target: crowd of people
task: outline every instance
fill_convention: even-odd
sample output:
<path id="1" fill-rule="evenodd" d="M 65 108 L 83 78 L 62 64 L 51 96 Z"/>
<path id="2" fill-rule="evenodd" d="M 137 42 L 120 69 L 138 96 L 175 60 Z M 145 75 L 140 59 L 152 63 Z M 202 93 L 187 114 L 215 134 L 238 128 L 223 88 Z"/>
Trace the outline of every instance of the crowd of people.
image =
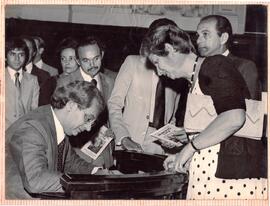
<path id="1" fill-rule="evenodd" d="M 59 70 L 44 63 L 42 57 L 46 45 L 41 37 L 33 36 L 24 36 L 6 39 L 5 52 L 6 63 L 5 82 L 6 107 L 5 114 L 6 142 L 6 198 L 11 199 L 30 199 L 33 194 L 51 192 L 63 192 L 59 179 L 63 173 L 110 174 L 118 173 L 104 167 L 106 161 L 111 158 L 111 150 L 104 152 L 102 162 L 88 161 L 81 158 L 69 140 L 75 138 L 80 141 L 81 134 L 91 140 L 91 131 L 105 124 L 113 133 L 115 138 L 109 147 L 153 154 L 167 155 L 164 165 L 165 170 L 190 174 L 186 199 L 265 199 L 267 195 L 266 147 L 262 141 L 234 135 L 245 125 L 246 113 L 245 99 L 260 100 L 262 91 L 256 66 L 252 61 L 234 56 L 229 49 L 233 37 L 231 24 L 226 17 L 215 15 L 203 17 L 197 27 L 197 52 L 188 33 L 183 30 L 172 20 L 164 18 L 153 21 L 143 39 L 140 48 L 140 54 L 127 56 L 117 75 L 101 65 L 105 51 L 103 43 L 96 36 L 89 36 L 78 41 L 68 37 L 60 42 L 57 52 L 63 73 L 59 74 Z M 210 97 L 217 117 L 198 133 L 188 133 L 186 108 L 193 103 L 188 97 L 192 94 Z M 150 134 L 169 123 L 185 128 L 188 135 L 184 136 L 186 143 L 181 150 L 165 143 L 157 141 Z M 203 103 L 198 99 L 196 104 Z"/>

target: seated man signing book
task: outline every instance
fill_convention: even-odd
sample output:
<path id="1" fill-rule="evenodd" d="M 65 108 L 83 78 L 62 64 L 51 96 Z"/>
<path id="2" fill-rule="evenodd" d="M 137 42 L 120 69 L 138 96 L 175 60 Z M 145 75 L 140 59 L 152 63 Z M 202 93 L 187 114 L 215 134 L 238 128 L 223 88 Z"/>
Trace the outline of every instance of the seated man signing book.
<path id="1" fill-rule="evenodd" d="M 83 81 L 76 81 L 60 87 L 55 90 L 51 100 L 51 105 L 45 105 L 29 113 L 18 120 L 6 131 L 6 199 L 22 199 L 31 198 L 30 193 L 63 192 L 60 182 L 60 177 L 65 173 L 90 174 L 105 174 L 107 170 L 100 170 L 91 163 L 85 161 L 76 155 L 69 143 L 68 136 L 76 135 L 83 131 L 90 131 L 93 124 L 97 119 L 105 107 L 103 98 L 97 88 L 91 83 Z"/>

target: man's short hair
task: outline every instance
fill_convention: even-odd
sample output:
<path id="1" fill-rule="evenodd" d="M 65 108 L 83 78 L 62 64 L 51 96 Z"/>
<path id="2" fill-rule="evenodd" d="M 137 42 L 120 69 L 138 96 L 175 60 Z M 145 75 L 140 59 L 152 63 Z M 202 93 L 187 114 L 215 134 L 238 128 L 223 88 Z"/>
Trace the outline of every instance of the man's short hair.
<path id="1" fill-rule="evenodd" d="M 21 50 L 25 52 L 25 57 L 26 55 L 25 62 L 26 63 L 29 57 L 29 51 L 27 46 L 25 42 L 24 40 L 23 42 L 23 39 L 16 37 L 12 37 L 14 38 L 10 38 L 6 40 L 5 47 L 5 57 L 6 57 L 8 52 L 15 49 Z"/>
<path id="2" fill-rule="evenodd" d="M 60 109 L 64 108 L 69 101 L 72 101 L 78 104 L 79 109 L 85 109 L 90 108 L 92 104 L 94 99 L 97 101 L 100 112 L 104 111 L 105 105 L 104 100 L 99 91 L 93 83 L 84 81 L 76 81 L 57 87 L 54 92 L 51 98 L 51 104 L 53 108 Z"/>
<path id="3" fill-rule="evenodd" d="M 89 36 L 85 38 L 80 41 L 79 42 L 77 46 L 76 53 L 76 57 L 79 58 L 78 53 L 79 46 L 80 47 L 85 47 L 83 46 L 93 45 L 97 44 L 100 50 L 100 52 L 104 52 L 105 50 L 105 46 L 103 42 L 98 38 L 95 36 Z"/>
<path id="4" fill-rule="evenodd" d="M 204 21 L 212 21 L 212 20 L 216 21 L 216 29 L 219 36 L 220 36 L 224 33 L 228 33 L 228 37 L 229 36 L 227 43 L 226 41 L 226 46 L 229 47 L 231 45 L 233 36 L 231 23 L 230 22 L 226 17 L 218 15 L 210 15 L 203 17 L 200 21 L 200 23 Z"/>
<path id="5" fill-rule="evenodd" d="M 34 40 L 32 36 L 29 36 L 25 35 L 20 37 L 24 40 L 28 40 L 27 41 L 31 42 L 33 49 L 33 53 L 36 53 L 37 51 L 37 47 Z"/>
<path id="6" fill-rule="evenodd" d="M 64 39 L 59 43 L 57 50 L 57 54 L 60 55 L 63 50 L 69 48 L 75 49 L 73 50 L 76 51 L 78 44 L 78 42 L 74 39 L 72 37 L 68 37 Z"/>
<path id="7" fill-rule="evenodd" d="M 37 40 L 38 44 L 37 46 L 36 44 L 37 49 L 42 48 L 46 49 L 45 48 L 45 43 L 43 39 L 41 37 L 37 36 L 35 36 L 31 37 L 35 40 Z"/>
<path id="8" fill-rule="evenodd" d="M 151 54 L 155 54 L 159 56 L 166 56 L 169 54 L 168 53 L 165 49 L 165 43 L 168 43 L 173 46 L 173 48 L 181 53 L 187 54 L 191 52 L 195 52 L 195 49 L 191 41 L 189 34 L 183 30 L 174 25 L 164 25 L 166 26 L 161 26 L 148 33 L 145 37 L 142 43 L 142 47 L 144 47 L 144 51 L 142 55 L 147 56 Z"/>
<path id="9" fill-rule="evenodd" d="M 145 36 L 149 34 L 151 32 L 157 28 L 161 26 L 170 25 L 172 25 L 177 26 L 177 25 L 173 20 L 166 18 L 159 18 L 161 19 L 157 19 L 153 21 L 150 25 L 148 30 Z M 142 56 L 144 53 L 144 49 L 145 43 L 141 43 L 140 52 L 139 52 Z"/>

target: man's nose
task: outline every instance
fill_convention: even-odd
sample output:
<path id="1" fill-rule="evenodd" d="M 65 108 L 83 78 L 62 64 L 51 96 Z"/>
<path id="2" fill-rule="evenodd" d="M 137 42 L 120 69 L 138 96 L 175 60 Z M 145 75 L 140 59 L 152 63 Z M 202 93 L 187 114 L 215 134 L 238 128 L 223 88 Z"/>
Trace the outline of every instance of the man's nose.
<path id="1" fill-rule="evenodd" d="M 200 38 L 202 37 L 198 35 L 197 38 L 196 43 L 197 41 L 197 44 L 201 43 L 203 38 Z"/>
<path id="2" fill-rule="evenodd" d="M 19 55 L 15 55 L 15 60 L 18 61 L 20 60 L 20 56 Z"/>

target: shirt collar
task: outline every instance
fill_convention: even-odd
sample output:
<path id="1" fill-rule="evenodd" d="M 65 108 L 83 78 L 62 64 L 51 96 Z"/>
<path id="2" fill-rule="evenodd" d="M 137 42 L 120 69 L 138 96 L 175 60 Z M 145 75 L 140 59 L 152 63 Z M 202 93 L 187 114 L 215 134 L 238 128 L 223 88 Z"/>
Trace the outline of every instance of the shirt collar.
<path id="1" fill-rule="evenodd" d="M 28 72 L 26 73 L 30 73 L 30 75 L 33 68 L 33 64 L 31 61 L 29 64 L 25 66 L 25 70 Z"/>
<path id="2" fill-rule="evenodd" d="M 84 81 L 91 82 L 92 79 L 95 79 L 98 83 L 99 81 L 99 74 L 98 74 L 93 78 L 89 75 L 84 72 L 80 66 L 80 71 L 82 76 L 84 80 Z"/>
<path id="3" fill-rule="evenodd" d="M 58 145 L 64 140 L 65 136 L 64 130 L 61 124 L 54 111 L 52 107 L 51 108 L 52 112 L 54 121 L 55 123 L 56 132 L 57 142 Z"/>
<path id="4" fill-rule="evenodd" d="M 15 82 L 15 73 L 19 72 L 20 76 L 19 74 L 19 80 L 21 81 L 22 80 L 23 72 L 21 68 L 19 71 L 17 71 L 13 69 L 8 66 L 7 65 L 7 69 L 10 76 L 13 81 Z"/>
<path id="5" fill-rule="evenodd" d="M 42 68 L 43 64 L 43 62 L 41 58 L 39 61 L 34 64 L 39 68 Z"/>
<path id="6" fill-rule="evenodd" d="M 228 49 L 221 55 L 226 56 L 230 55 L 229 54 L 229 50 Z"/>

